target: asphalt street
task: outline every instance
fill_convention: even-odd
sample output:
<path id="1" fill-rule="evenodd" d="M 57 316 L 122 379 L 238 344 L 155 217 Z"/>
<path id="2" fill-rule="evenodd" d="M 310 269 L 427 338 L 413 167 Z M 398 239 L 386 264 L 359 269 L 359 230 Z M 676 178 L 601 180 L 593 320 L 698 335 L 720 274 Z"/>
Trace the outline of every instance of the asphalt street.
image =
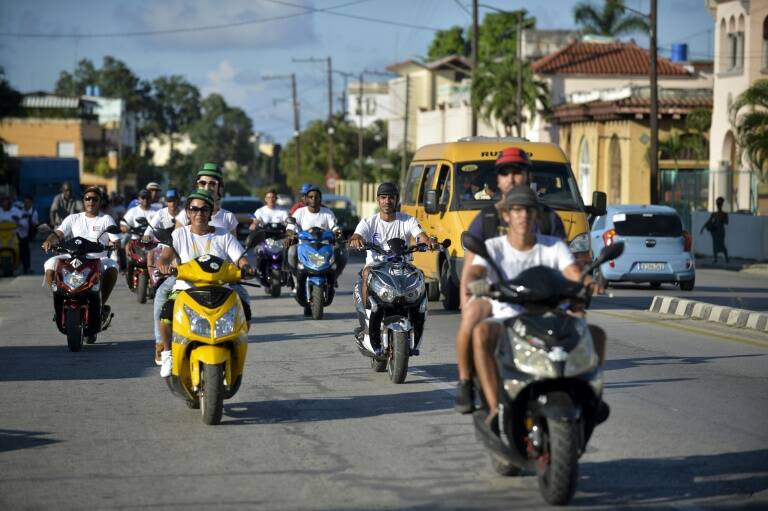
<path id="1" fill-rule="evenodd" d="M 459 316 L 432 302 L 421 356 L 413 358 L 405 384 L 392 385 L 384 374 L 373 372 L 354 346 L 351 332 L 356 323 L 351 299 L 352 279 L 360 264 L 350 264 L 324 321 L 305 319 L 292 297 L 269 298 L 259 289 L 251 289 L 254 316 L 244 382 L 238 394 L 226 403 L 221 426 L 204 426 L 198 414 L 169 392 L 154 363 L 150 304 L 140 305 L 121 281 L 111 300 L 116 316 L 113 327 L 79 353 L 70 353 L 51 320 L 52 303 L 39 275 L 0 280 L 0 509 L 124 509 L 153 508 L 222 509 L 546 509 L 532 474 L 508 479 L 495 474 L 468 418 L 452 411 L 455 381 L 454 342 Z M 644 312 L 654 294 L 681 293 L 674 287 L 622 286 L 594 302 L 590 320 L 608 330 L 609 340 L 605 398 L 612 408 L 611 419 L 598 428 L 581 460 L 578 490 L 571 507 L 579 509 L 767 509 L 768 500 L 768 336 L 756 332 Z M 692 298 L 739 302 L 759 310 L 768 309 L 768 276 L 701 269 Z"/>

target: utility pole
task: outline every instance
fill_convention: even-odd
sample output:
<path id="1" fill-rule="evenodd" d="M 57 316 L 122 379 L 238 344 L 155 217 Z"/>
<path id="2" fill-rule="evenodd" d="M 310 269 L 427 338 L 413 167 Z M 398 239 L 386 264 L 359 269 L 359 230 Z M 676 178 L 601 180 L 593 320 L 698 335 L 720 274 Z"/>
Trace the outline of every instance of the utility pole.
<path id="1" fill-rule="evenodd" d="M 659 199 L 658 166 L 658 93 L 657 54 L 657 0 L 650 0 L 650 18 L 649 22 L 650 30 L 650 52 L 651 56 L 650 69 L 651 78 L 650 97 L 650 147 L 651 157 L 650 166 L 651 204 L 658 204 Z"/>
<path id="2" fill-rule="evenodd" d="M 271 75 L 262 77 L 263 80 L 281 80 L 289 79 L 291 80 L 294 121 L 295 153 L 295 175 L 297 183 L 298 183 L 300 172 L 300 131 L 299 104 L 297 94 L 296 76 L 294 72 L 289 75 Z"/>
<path id="3" fill-rule="evenodd" d="M 300 59 L 294 58 L 291 60 L 295 63 L 320 63 L 325 62 L 327 65 L 328 97 L 328 121 L 327 136 L 328 158 L 328 169 L 329 173 L 334 166 L 333 155 L 333 135 L 334 131 L 333 126 L 333 111 L 332 68 L 332 60 L 330 56 L 324 59 L 311 57 L 313 58 Z"/>
<path id="4" fill-rule="evenodd" d="M 409 100 L 410 92 L 409 88 L 410 84 L 410 76 L 406 74 L 405 81 L 405 102 L 404 115 L 403 138 L 402 146 L 401 169 L 401 181 L 404 182 L 408 163 L 407 161 L 408 147 L 408 133 L 409 111 Z"/>
<path id="5" fill-rule="evenodd" d="M 333 70 L 333 72 L 343 77 L 343 87 L 342 92 L 340 97 L 342 114 L 343 114 L 343 120 L 346 120 L 347 115 L 348 111 L 347 98 L 348 78 L 356 76 L 352 73 L 346 72 L 338 70 Z"/>
<path id="6" fill-rule="evenodd" d="M 478 55 L 479 33 L 478 12 L 479 8 L 478 4 L 478 0 L 473 0 L 472 5 L 472 42 L 471 46 L 472 50 L 472 85 L 474 87 L 477 76 L 478 68 Z M 477 111 L 474 99 L 470 93 L 471 121 L 471 135 L 476 137 L 478 132 Z"/>
<path id="7" fill-rule="evenodd" d="M 522 22 L 523 12 L 522 10 L 518 12 L 517 21 L 516 54 L 517 52 L 517 75 L 516 98 L 516 125 L 518 137 L 522 137 L 522 69 L 523 65 L 522 42 Z"/>
<path id="8" fill-rule="evenodd" d="M 358 138 L 359 181 L 358 213 L 362 212 L 363 188 L 363 141 L 363 71 L 359 75 L 359 115 Z"/>

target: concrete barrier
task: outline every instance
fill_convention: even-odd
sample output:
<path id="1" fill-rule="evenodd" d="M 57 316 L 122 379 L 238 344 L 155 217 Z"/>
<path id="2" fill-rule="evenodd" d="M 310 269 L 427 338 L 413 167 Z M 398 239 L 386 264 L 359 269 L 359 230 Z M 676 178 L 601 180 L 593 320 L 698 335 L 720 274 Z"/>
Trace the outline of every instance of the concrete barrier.
<path id="1" fill-rule="evenodd" d="M 745 328 L 768 333 L 768 314 L 722 306 L 668 296 L 662 296 L 656 295 L 648 311 L 663 314 L 674 315 L 724 324 L 730 326 L 741 328 Z"/>

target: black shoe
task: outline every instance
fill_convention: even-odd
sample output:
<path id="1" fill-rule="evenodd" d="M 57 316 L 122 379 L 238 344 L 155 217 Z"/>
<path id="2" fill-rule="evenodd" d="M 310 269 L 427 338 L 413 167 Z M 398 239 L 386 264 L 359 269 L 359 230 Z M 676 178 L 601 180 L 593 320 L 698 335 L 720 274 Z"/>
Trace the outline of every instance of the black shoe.
<path id="1" fill-rule="evenodd" d="M 459 380 L 457 387 L 457 395 L 456 395 L 454 407 L 457 412 L 461 414 L 468 414 L 473 412 L 474 408 L 474 384 L 472 380 Z"/>
<path id="2" fill-rule="evenodd" d="M 102 310 L 101 322 L 104 324 L 110 316 L 111 312 L 111 307 L 108 305 L 103 305 Z"/>
<path id="3" fill-rule="evenodd" d="M 599 404 L 595 413 L 595 421 L 596 425 L 605 422 L 608 418 L 610 414 L 610 407 L 605 402 L 601 400 Z"/>

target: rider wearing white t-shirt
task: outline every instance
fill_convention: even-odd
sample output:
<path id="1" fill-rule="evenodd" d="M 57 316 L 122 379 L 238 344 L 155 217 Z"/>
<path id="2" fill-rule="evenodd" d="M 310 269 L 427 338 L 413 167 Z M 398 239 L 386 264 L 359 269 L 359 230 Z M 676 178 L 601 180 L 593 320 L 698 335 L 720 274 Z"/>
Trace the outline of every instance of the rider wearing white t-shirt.
<path id="1" fill-rule="evenodd" d="M 66 217 L 59 227 L 49 235 L 42 245 L 42 249 L 47 253 L 67 238 L 81 237 L 94 242 L 104 241 L 104 237 L 108 237 L 110 243 L 114 248 L 118 246 L 118 239 L 116 235 L 105 232 L 108 227 L 116 225 L 113 218 L 100 212 L 100 206 L 102 198 L 101 190 L 97 187 L 88 187 L 83 194 L 84 212 L 72 214 Z M 102 304 L 105 305 L 115 284 L 117 277 L 117 265 L 113 260 L 107 257 L 107 252 L 100 252 L 87 254 L 88 257 L 99 258 L 102 275 L 101 291 L 102 297 Z M 69 255 L 58 255 L 47 260 L 44 265 L 45 273 L 45 281 L 49 289 L 53 282 L 56 260 L 62 258 L 69 258 Z"/>
<path id="2" fill-rule="evenodd" d="M 321 205 L 322 193 L 317 186 L 311 186 L 305 197 L 306 206 L 295 211 L 293 217 L 295 224 L 289 223 L 286 231 L 288 235 L 285 242 L 289 244 L 295 241 L 297 231 L 306 231 L 316 227 L 333 231 L 336 236 L 341 236 L 341 229 L 333 212 L 328 208 Z M 334 250 L 336 263 L 336 277 L 340 275 L 346 263 L 346 257 L 342 250 L 337 248 Z M 288 250 L 288 263 L 293 273 L 297 272 L 297 248 L 294 243 Z"/>
<path id="3" fill-rule="evenodd" d="M 288 211 L 284 209 L 276 207 L 276 199 L 277 197 L 276 190 L 270 188 L 265 195 L 265 205 L 255 211 L 253 216 L 253 220 L 249 227 L 250 230 L 253 231 L 265 225 L 272 223 L 285 223 L 288 216 Z"/>
<path id="4" fill-rule="evenodd" d="M 145 218 L 149 224 L 157 212 L 158 211 L 152 209 L 149 204 L 149 192 L 146 190 L 141 190 L 138 195 L 139 204 L 128 210 L 125 214 L 121 223 L 121 230 L 124 232 L 128 232 L 129 228 L 135 228 L 140 225 L 136 222 L 140 218 Z M 132 235 L 132 238 L 138 238 L 138 235 Z"/>
<path id="5" fill-rule="evenodd" d="M 392 183 L 382 183 L 377 190 L 377 200 L 379 208 L 379 213 L 363 219 L 359 223 L 349 241 L 350 248 L 362 250 L 365 242 L 370 243 L 383 247 L 386 242 L 395 238 L 400 238 L 408 245 L 412 240 L 429 245 L 434 250 L 437 246 L 435 240 L 427 236 L 415 218 L 403 213 L 397 212 L 399 193 L 397 186 Z M 373 252 L 368 250 L 365 267 L 361 270 L 360 291 L 362 303 L 367 305 L 367 290 L 371 265 L 375 263 L 375 257 Z M 364 333 L 367 323 L 364 318 L 360 318 L 361 328 L 357 330 L 357 334 Z"/>
<path id="6" fill-rule="evenodd" d="M 491 257 L 505 274 L 504 279 L 513 279 L 522 271 L 536 266 L 543 265 L 559 270 L 570 281 L 581 282 L 581 271 L 565 243 L 558 238 L 535 234 L 535 223 L 538 204 L 536 193 L 526 186 L 518 186 L 509 191 L 497 204 L 497 211 L 508 226 L 508 234 L 486 240 L 485 244 Z M 474 327 L 472 334 L 475 373 L 480 382 L 490 411 L 486 424 L 494 433 L 498 434 L 498 402 L 499 377 L 493 356 L 502 324 L 499 320 L 515 316 L 520 312 L 513 306 L 490 299 L 473 297 L 465 304 L 465 308 L 479 308 L 478 314 L 493 319 L 483 321 Z M 469 282 L 486 278 L 495 283 L 499 277 L 493 270 L 489 271 L 489 262 L 476 254 L 468 271 Z M 602 361 L 605 341 L 605 335 L 600 328 L 589 326 Z M 591 279 L 587 278 L 585 284 L 591 285 Z"/>
<path id="7" fill-rule="evenodd" d="M 199 190 L 189 194 L 186 210 L 191 220 L 190 225 L 177 229 L 172 233 L 173 247 L 164 247 L 158 261 L 158 267 L 162 273 L 170 273 L 172 260 L 176 254 L 180 263 L 185 263 L 203 255 L 211 255 L 233 262 L 241 269 L 249 271 L 250 267 L 244 249 L 230 232 L 209 225 L 214 199 L 207 191 Z M 171 297 L 163 304 L 160 316 L 159 332 L 164 349 L 161 353 L 161 377 L 169 376 L 171 369 L 171 322 L 175 300 Z M 232 286 L 240 295 L 247 321 L 251 319 L 248 294 L 238 286 Z M 173 290 L 182 290 L 191 287 L 188 282 L 176 278 Z"/>

